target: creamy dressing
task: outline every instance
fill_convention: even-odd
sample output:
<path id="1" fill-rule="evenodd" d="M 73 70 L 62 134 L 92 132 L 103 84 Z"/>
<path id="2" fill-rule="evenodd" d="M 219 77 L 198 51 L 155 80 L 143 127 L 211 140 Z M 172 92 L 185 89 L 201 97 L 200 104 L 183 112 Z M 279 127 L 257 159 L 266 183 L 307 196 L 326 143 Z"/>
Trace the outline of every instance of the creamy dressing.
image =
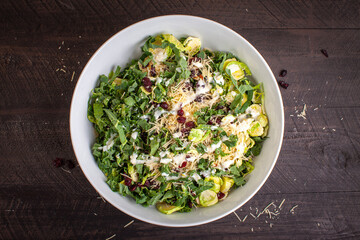
<path id="1" fill-rule="evenodd" d="M 247 115 L 248 114 L 251 114 L 252 118 L 254 118 L 256 120 L 260 115 L 262 113 L 250 107 L 249 106 L 246 110 Z"/>
<path id="2" fill-rule="evenodd" d="M 171 162 L 173 160 L 170 158 L 161 158 L 160 163 L 165 164 L 167 164 Z"/>
<path id="3" fill-rule="evenodd" d="M 167 113 L 167 111 L 162 109 L 160 110 L 156 110 L 154 114 L 155 119 L 158 119 L 162 114 Z"/>
<path id="4" fill-rule="evenodd" d="M 192 64 L 198 68 L 203 68 L 203 64 L 200 62 L 194 62 L 193 60 Z"/>
<path id="5" fill-rule="evenodd" d="M 163 78 L 159 77 L 157 77 L 156 80 L 156 84 L 160 84 L 163 80 Z"/>
<path id="6" fill-rule="evenodd" d="M 157 62 L 162 62 L 166 60 L 168 56 L 165 49 L 157 48 L 155 53 L 154 56 L 154 60 Z"/>
<path id="7" fill-rule="evenodd" d="M 179 154 L 173 157 L 173 163 L 177 166 L 181 165 L 185 160 L 186 156 L 185 154 Z"/>
<path id="8" fill-rule="evenodd" d="M 110 137 L 107 141 L 105 145 L 105 146 L 97 148 L 100 150 L 106 151 L 110 150 L 112 146 L 113 146 L 115 142 L 114 139 L 116 135 L 117 134 L 112 133 Z"/>
<path id="9" fill-rule="evenodd" d="M 220 85 L 224 85 L 225 81 L 221 73 L 219 72 L 215 72 L 214 75 L 214 79 L 216 83 Z"/>
<path id="10" fill-rule="evenodd" d="M 226 68 L 230 70 L 231 74 L 232 74 L 237 71 L 240 71 L 241 70 L 239 66 L 236 64 L 231 64 L 229 67 L 229 64 Z"/>
<path id="11" fill-rule="evenodd" d="M 173 136 L 175 138 L 179 138 L 183 135 L 182 134 L 181 132 L 176 132 L 178 133 L 174 133 Z"/>
<path id="12" fill-rule="evenodd" d="M 188 158 L 186 158 L 186 161 L 191 162 L 195 161 L 196 159 L 196 158 L 192 156 Z"/>
<path id="13" fill-rule="evenodd" d="M 211 153 L 215 151 L 217 148 L 221 147 L 222 141 L 217 142 L 219 143 L 213 144 L 215 143 L 211 144 L 210 148 L 207 149 L 207 153 Z"/>
<path id="14" fill-rule="evenodd" d="M 135 140 L 136 140 L 138 136 L 138 132 L 134 132 L 131 134 L 131 138 Z"/>
<path id="15" fill-rule="evenodd" d="M 195 181 L 199 181 L 201 178 L 202 177 L 198 175 L 200 174 L 195 173 L 191 176 Z"/>
<path id="16" fill-rule="evenodd" d="M 180 178 L 176 176 L 168 176 L 170 175 L 166 173 L 162 173 L 161 176 L 164 176 L 166 180 L 176 180 Z"/>
<path id="17" fill-rule="evenodd" d="M 255 120 L 251 118 L 247 118 L 249 119 L 245 119 L 242 121 L 237 125 L 237 129 L 242 132 L 245 132 L 250 129 L 251 123 Z"/>
<path id="18" fill-rule="evenodd" d="M 207 171 L 201 171 L 200 174 L 201 175 L 205 177 L 209 177 L 211 173 L 210 170 L 205 170 Z"/>
<path id="19" fill-rule="evenodd" d="M 137 160 L 138 154 L 134 152 L 130 157 L 130 160 L 131 164 L 135 165 L 139 164 L 143 164 L 147 161 L 145 160 Z"/>
<path id="20" fill-rule="evenodd" d="M 233 160 L 229 160 L 222 163 L 221 165 L 223 170 L 227 169 L 232 165 L 234 164 L 234 158 Z"/>
<path id="21" fill-rule="evenodd" d="M 227 125 L 234 121 L 236 118 L 232 115 L 228 115 L 221 120 L 221 125 Z"/>

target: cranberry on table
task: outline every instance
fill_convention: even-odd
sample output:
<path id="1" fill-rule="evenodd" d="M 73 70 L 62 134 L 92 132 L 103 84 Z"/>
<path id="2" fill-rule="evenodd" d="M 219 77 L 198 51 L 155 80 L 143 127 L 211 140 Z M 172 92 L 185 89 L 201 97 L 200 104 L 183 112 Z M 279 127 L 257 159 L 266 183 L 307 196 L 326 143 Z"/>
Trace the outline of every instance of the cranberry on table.
<path id="1" fill-rule="evenodd" d="M 168 103 L 164 102 L 162 102 L 161 104 L 160 102 L 160 107 L 161 107 L 166 110 L 169 108 L 169 107 Z"/>
<path id="2" fill-rule="evenodd" d="M 64 165 L 64 160 L 60 158 L 55 158 L 57 159 L 53 160 L 53 163 L 55 167 L 60 167 Z"/>
<path id="3" fill-rule="evenodd" d="M 283 69 L 285 70 L 281 70 L 279 74 L 279 77 L 285 77 L 287 74 L 287 70 Z"/>
<path id="4" fill-rule="evenodd" d="M 278 83 L 282 88 L 287 89 L 289 85 L 287 82 L 283 81 L 278 81 Z"/>
<path id="5" fill-rule="evenodd" d="M 185 123 L 186 122 L 186 118 L 184 117 L 178 117 L 177 120 L 179 123 Z"/>
<path id="6" fill-rule="evenodd" d="M 195 122 L 191 121 L 187 122 L 186 122 L 185 126 L 189 128 L 194 128 L 196 126 Z"/>

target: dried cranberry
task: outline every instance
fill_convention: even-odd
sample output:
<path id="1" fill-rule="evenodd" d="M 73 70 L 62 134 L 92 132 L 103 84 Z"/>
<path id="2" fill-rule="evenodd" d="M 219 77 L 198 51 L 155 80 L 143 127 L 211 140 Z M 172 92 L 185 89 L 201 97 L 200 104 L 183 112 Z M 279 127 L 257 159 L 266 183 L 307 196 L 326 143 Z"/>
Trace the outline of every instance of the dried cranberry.
<path id="1" fill-rule="evenodd" d="M 132 182 L 132 180 L 130 178 L 126 177 L 125 176 L 124 183 L 126 186 L 130 186 Z"/>
<path id="2" fill-rule="evenodd" d="M 75 165 L 72 160 L 67 160 L 67 166 L 70 170 L 71 169 L 75 168 Z"/>
<path id="3" fill-rule="evenodd" d="M 153 101 L 153 102 L 150 103 L 155 107 L 158 107 L 159 105 L 159 103 L 157 103 Z"/>
<path id="4" fill-rule="evenodd" d="M 281 70 L 279 74 L 279 77 L 285 77 L 287 74 L 287 70 Z"/>
<path id="5" fill-rule="evenodd" d="M 189 60 L 189 64 L 191 64 L 193 62 L 197 62 L 201 61 L 201 58 L 194 56 L 196 57 L 194 57 Z"/>
<path id="6" fill-rule="evenodd" d="M 189 71 L 191 72 L 190 77 L 193 78 L 196 76 L 196 71 L 194 70 Z"/>
<path id="7" fill-rule="evenodd" d="M 155 190 L 160 188 L 160 185 L 152 185 L 152 189 L 156 189 Z"/>
<path id="8" fill-rule="evenodd" d="M 190 82 L 186 82 L 183 88 L 184 92 L 185 90 L 190 91 L 192 87 L 192 86 Z"/>
<path id="9" fill-rule="evenodd" d="M 216 110 L 224 109 L 225 107 L 222 105 L 218 105 L 216 108 Z"/>
<path id="10" fill-rule="evenodd" d="M 179 168 L 183 168 L 186 167 L 187 163 L 185 160 L 183 163 L 182 161 L 182 163 L 179 167 Z"/>
<path id="11" fill-rule="evenodd" d="M 220 199 L 224 198 L 225 194 L 221 192 L 217 193 L 218 200 L 219 199 Z"/>
<path id="12" fill-rule="evenodd" d="M 328 50 L 322 49 L 320 50 L 323 55 L 327 58 L 329 57 L 327 51 Z"/>
<path id="13" fill-rule="evenodd" d="M 202 96 L 200 95 L 201 96 L 197 96 L 194 101 L 197 102 L 202 102 Z"/>
<path id="14" fill-rule="evenodd" d="M 145 87 L 148 86 L 152 86 L 152 82 L 151 81 L 148 77 L 144 77 L 142 80 L 143 84 Z"/>
<path id="15" fill-rule="evenodd" d="M 191 208 L 193 207 L 193 203 L 190 201 L 188 201 L 188 207 Z"/>
<path id="16" fill-rule="evenodd" d="M 146 187 L 150 187 L 151 185 L 151 184 L 150 180 L 146 180 L 144 184 Z"/>
<path id="17" fill-rule="evenodd" d="M 134 184 L 130 186 L 129 189 L 131 191 L 135 191 L 138 186 L 136 185 L 138 184 Z"/>
<path id="18" fill-rule="evenodd" d="M 223 117 L 220 117 L 220 116 L 216 118 L 216 123 L 219 124 L 220 124 Z"/>
<path id="19" fill-rule="evenodd" d="M 188 134 L 190 131 L 190 129 L 188 128 L 185 128 L 181 129 L 181 132 L 184 134 Z"/>
<path id="20" fill-rule="evenodd" d="M 169 106 L 168 103 L 164 102 L 162 102 L 161 104 L 160 102 L 160 107 L 166 110 L 170 107 Z"/>
<path id="21" fill-rule="evenodd" d="M 184 115 L 184 111 L 181 109 L 177 111 L 177 115 L 182 116 Z"/>
<path id="22" fill-rule="evenodd" d="M 214 125 L 214 123 L 210 120 L 206 123 L 209 125 Z"/>
<path id="23" fill-rule="evenodd" d="M 278 81 L 278 83 L 282 88 L 287 89 L 289 85 L 289 84 L 284 81 Z"/>
<path id="24" fill-rule="evenodd" d="M 152 87 L 150 86 L 144 86 L 144 87 L 147 92 L 151 92 L 152 91 Z"/>
<path id="25" fill-rule="evenodd" d="M 156 75 L 156 71 L 154 66 L 153 65 L 151 66 L 150 75 L 153 77 L 157 76 Z"/>
<path id="26" fill-rule="evenodd" d="M 183 116 L 177 118 L 177 120 L 178 122 L 183 124 L 184 123 L 186 122 L 186 117 L 181 117 Z"/>
<path id="27" fill-rule="evenodd" d="M 64 165 L 64 160 L 60 158 L 55 158 L 57 159 L 53 160 L 53 163 L 55 167 L 60 167 Z"/>
<path id="28" fill-rule="evenodd" d="M 185 126 L 188 128 L 194 128 L 196 126 L 195 122 L 191 121 L 187 122 L 186 122 Z"/>

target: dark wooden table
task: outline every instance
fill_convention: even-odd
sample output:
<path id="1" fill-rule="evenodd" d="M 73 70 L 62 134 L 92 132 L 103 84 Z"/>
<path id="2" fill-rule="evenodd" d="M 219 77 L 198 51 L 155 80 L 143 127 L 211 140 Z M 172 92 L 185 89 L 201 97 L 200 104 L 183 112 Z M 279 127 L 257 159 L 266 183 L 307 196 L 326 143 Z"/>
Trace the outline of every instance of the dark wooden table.
<path id="1" fill-rule="evenodd" d="M 7 239 L 123 239 L 331 239 L 360 239 L 360 1 L 267 1 L 263 0 L 223 1 L 172 1 L 54 0 L 1 0 L 0 6 L 0 239 Z M 69 110 L 72 94 L 79 75 L 88 60 L 100 45 L 114 34 L 129 25 L 147 18 L 166 14 L 185 14 L 201 16 L 217 21 L 230 27 L 250 41 L 262 54 L 277 77 L 281 69 L 287 69 L 288 75 L 281 79 L 289 83 L 288 89 L 281 89 L 284 102 L 286 123 L 284 141 L 278 162 L 270 177 L 258 194 L 236 212 L 243 222 L 239 221 L 234 213 L 220 220 L 202 226 L 179 229 L 159 227 L 133 219 L 102 200 L 86 179 L 79 167 L 73 169 L 53 167 L 53 160 L 58 157 L 75 160 L 69 134 Z M 265 214 L 255 218 L 269 203 L 276 205 L 280 214 L 276 216 Z M 298 116 L 306 103 L 306 119 Z M 329 57 L 323 55 L 319 49 L 326 49 Z"/>

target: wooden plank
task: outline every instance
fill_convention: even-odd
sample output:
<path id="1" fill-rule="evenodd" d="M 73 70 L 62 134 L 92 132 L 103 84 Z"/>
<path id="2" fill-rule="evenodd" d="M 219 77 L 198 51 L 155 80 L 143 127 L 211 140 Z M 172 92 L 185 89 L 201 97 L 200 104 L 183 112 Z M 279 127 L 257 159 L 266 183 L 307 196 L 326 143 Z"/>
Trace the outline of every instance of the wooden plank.
<path id="1" fill-rule="evenodd" d="M 0 1 L 0 72 L 0 164 L 0 239 L 100 239 L 105 239 L 116 234 L 113 239 L 166 239 L 170 238 L 223 239 L 237 239 L 241 237 L 249 239 L 360 239 L 360 177 L 359 173 L 360 145 L 360 94 L 359 76 L 360 54 L 360 1 L 250 1 L 162 1 L 99 1 L 89 0 L 21 1 Z M 247 220 L 241 224 L 234 213 L 211 224 L 185 229 L 173 229 L 155 226 L 135 220 L 133 224 L 123 228 L 133 219 L 101 200 L 78 167 L 71 170 L 53 167 L 52 160 L 57 157 L 75 160 L 70 141 L 68 117 L 72 92 L 82 69 L 90 57 L 100 45 L 116 32 L 131 24 L 150 17 L 166 14 L 190 14 L 210 18 L 234 29 L 252 43 L 266 59 L 276 76 L 281 69 L 288 69 L 288 75 L 282 79 L 291 84 L 287 90 L 281 89 L 284 101 L 286 122 L 284 144 L 277 164 L 269 179 L 259 193 L 236 212 L 242 219 L 248 214 Z M 278 218 L 270 220 L 263 214 L 257 220 L 250 216 L 273 202 L 277 206 L 286 198 Z M 306 119 L 297 116 L 303 109 L 307 104 Z M 322 48 L 327 49 L 330 58 L 325 58 L 320 52 Z"/>
<path id="2" fill-rule="evenodd" d="M 247 30 L 235 29 L 252 43 L 263 55 L 270 65 L 276 76 L 282 68 L 288 69 L 288 74 L 284 80 L 288 81 L 290 85 L 289 90 L 283 90 L 285 106 L 298 107 L 294 112 L 302 107 L 304 101 L 311 100 L 313 108 L 359 106 L 360 99 L 358 94 L 360 87 L 357 83 L 359 79 L 358 67 L 360 63 L 360 32 L 355 30 L 261 30 Z M 30 48 L 27 39 L 19 39 L 0 46 L 0 53 L 2 57 L 0 63 L 0 92 L 4 99 L 0 104 L 0 108 L 12 109 L 13 107 L 20 108 L 25 108 L 29 106 L 44 108 L 52 107 L 53 108 L 66 107 L 70 105 L 72 91 L 83 68 L 90 57 L 105 40 L 105 36 L 93 37 L 84 36 L 80 39 L 75 35 L 69 35 L 63 38 L 55 37 L 49 38 L 45 41 L 41 40 L 46 35 L 38 35 L 39 41 L 35 41 Z M 320 52 L 321 48 L 326 48 L 330 54 L 330 58 L 325 58 Z M 329 37 L 332 41 L 326 42 Z M 75 78 L 71 81 L 73 73 Z M 311 99 L 306 99 L 311 95 Z"/>
<path id="3" fill-rule="evenodd" d="M 71 239 L 75 238 L 104 239 L 116 233 L 117 239 L 168 239 L 170 235 L 175 239 L 182 239 L 190 237 L 198 239 L 208 239 L 210 235 L 214 239 L 236 239 L 240 236 L 249 239 L 269 238 L 288 239 L 290 235 L 292 239 L 321 238 L 331 239 L 348 238 L 360 238 L 360 223 L 358 219 L 360 212 L 360 193 L 345 192 L 333 193 L 287 194 L 258 194 L 250 201 L 236 212 L 241 219 L 248 215 L 245 222 L 240 222 L 235 215 L 231 214 L 220 220 L 201 226 L 182 229 L 158 227 L 136 220 L 129 227 L 123 227 L 134 219 L 127 216 L 95 196 L 80 195 L 74 196 L 60 191 L 48 189 L 33 185 L 27 187 L 17 188 L 0 186 L 1 195 L 6 193 L 10 201 L 0 198 L 1 222 L 5 224 L 0 225 L 0 238 L 5 239 L 31 238 L 44 239 Z M 256 217 L 266 206 L 273 202 L 280 214 L 270 219 L 268 214 L 263 214 L 255 219 L 249 214 L 251 213 Z M 278 208 L 283 199 L 285 199 L 281 209 Z M 274 206 L 270 206 L 270 210 L 275 213 Z"/>
<path id="4" fill-rule="evenodd" d="M 91 1 L 87 0 L 77 1 L 34 1 L 30 4 L 23 0 L 21 1 L 2 1 L 0 9 L 0 15 L 7 19 L 6 25 L 10 35 L 14 33 L 15 29 L 24 29 L 28 32 L 39 31 L 50 32 L 55 29 L 73 32 L 79 31 L 84 32 L 91 30 L 101 30 L 96 33 L 116 28 L 120 26 L 124 27 L 138 21 L 159 15 L 174 14 L 187 14 L 209 18 L 224 23 L 230 27 L 240 26 L 246 28 L 356 28 L 360 27 L 359 5 L 358 1 L 322 1 L 289 1 L 283 0 L 274 2 L 269 0 L 253 1 L 249 0 L 239 1 L 212 1 L 208 0 L 202 1 L 163 1 L 138 1 L 124 2 L 115 0 L 107 1 Z"/>

